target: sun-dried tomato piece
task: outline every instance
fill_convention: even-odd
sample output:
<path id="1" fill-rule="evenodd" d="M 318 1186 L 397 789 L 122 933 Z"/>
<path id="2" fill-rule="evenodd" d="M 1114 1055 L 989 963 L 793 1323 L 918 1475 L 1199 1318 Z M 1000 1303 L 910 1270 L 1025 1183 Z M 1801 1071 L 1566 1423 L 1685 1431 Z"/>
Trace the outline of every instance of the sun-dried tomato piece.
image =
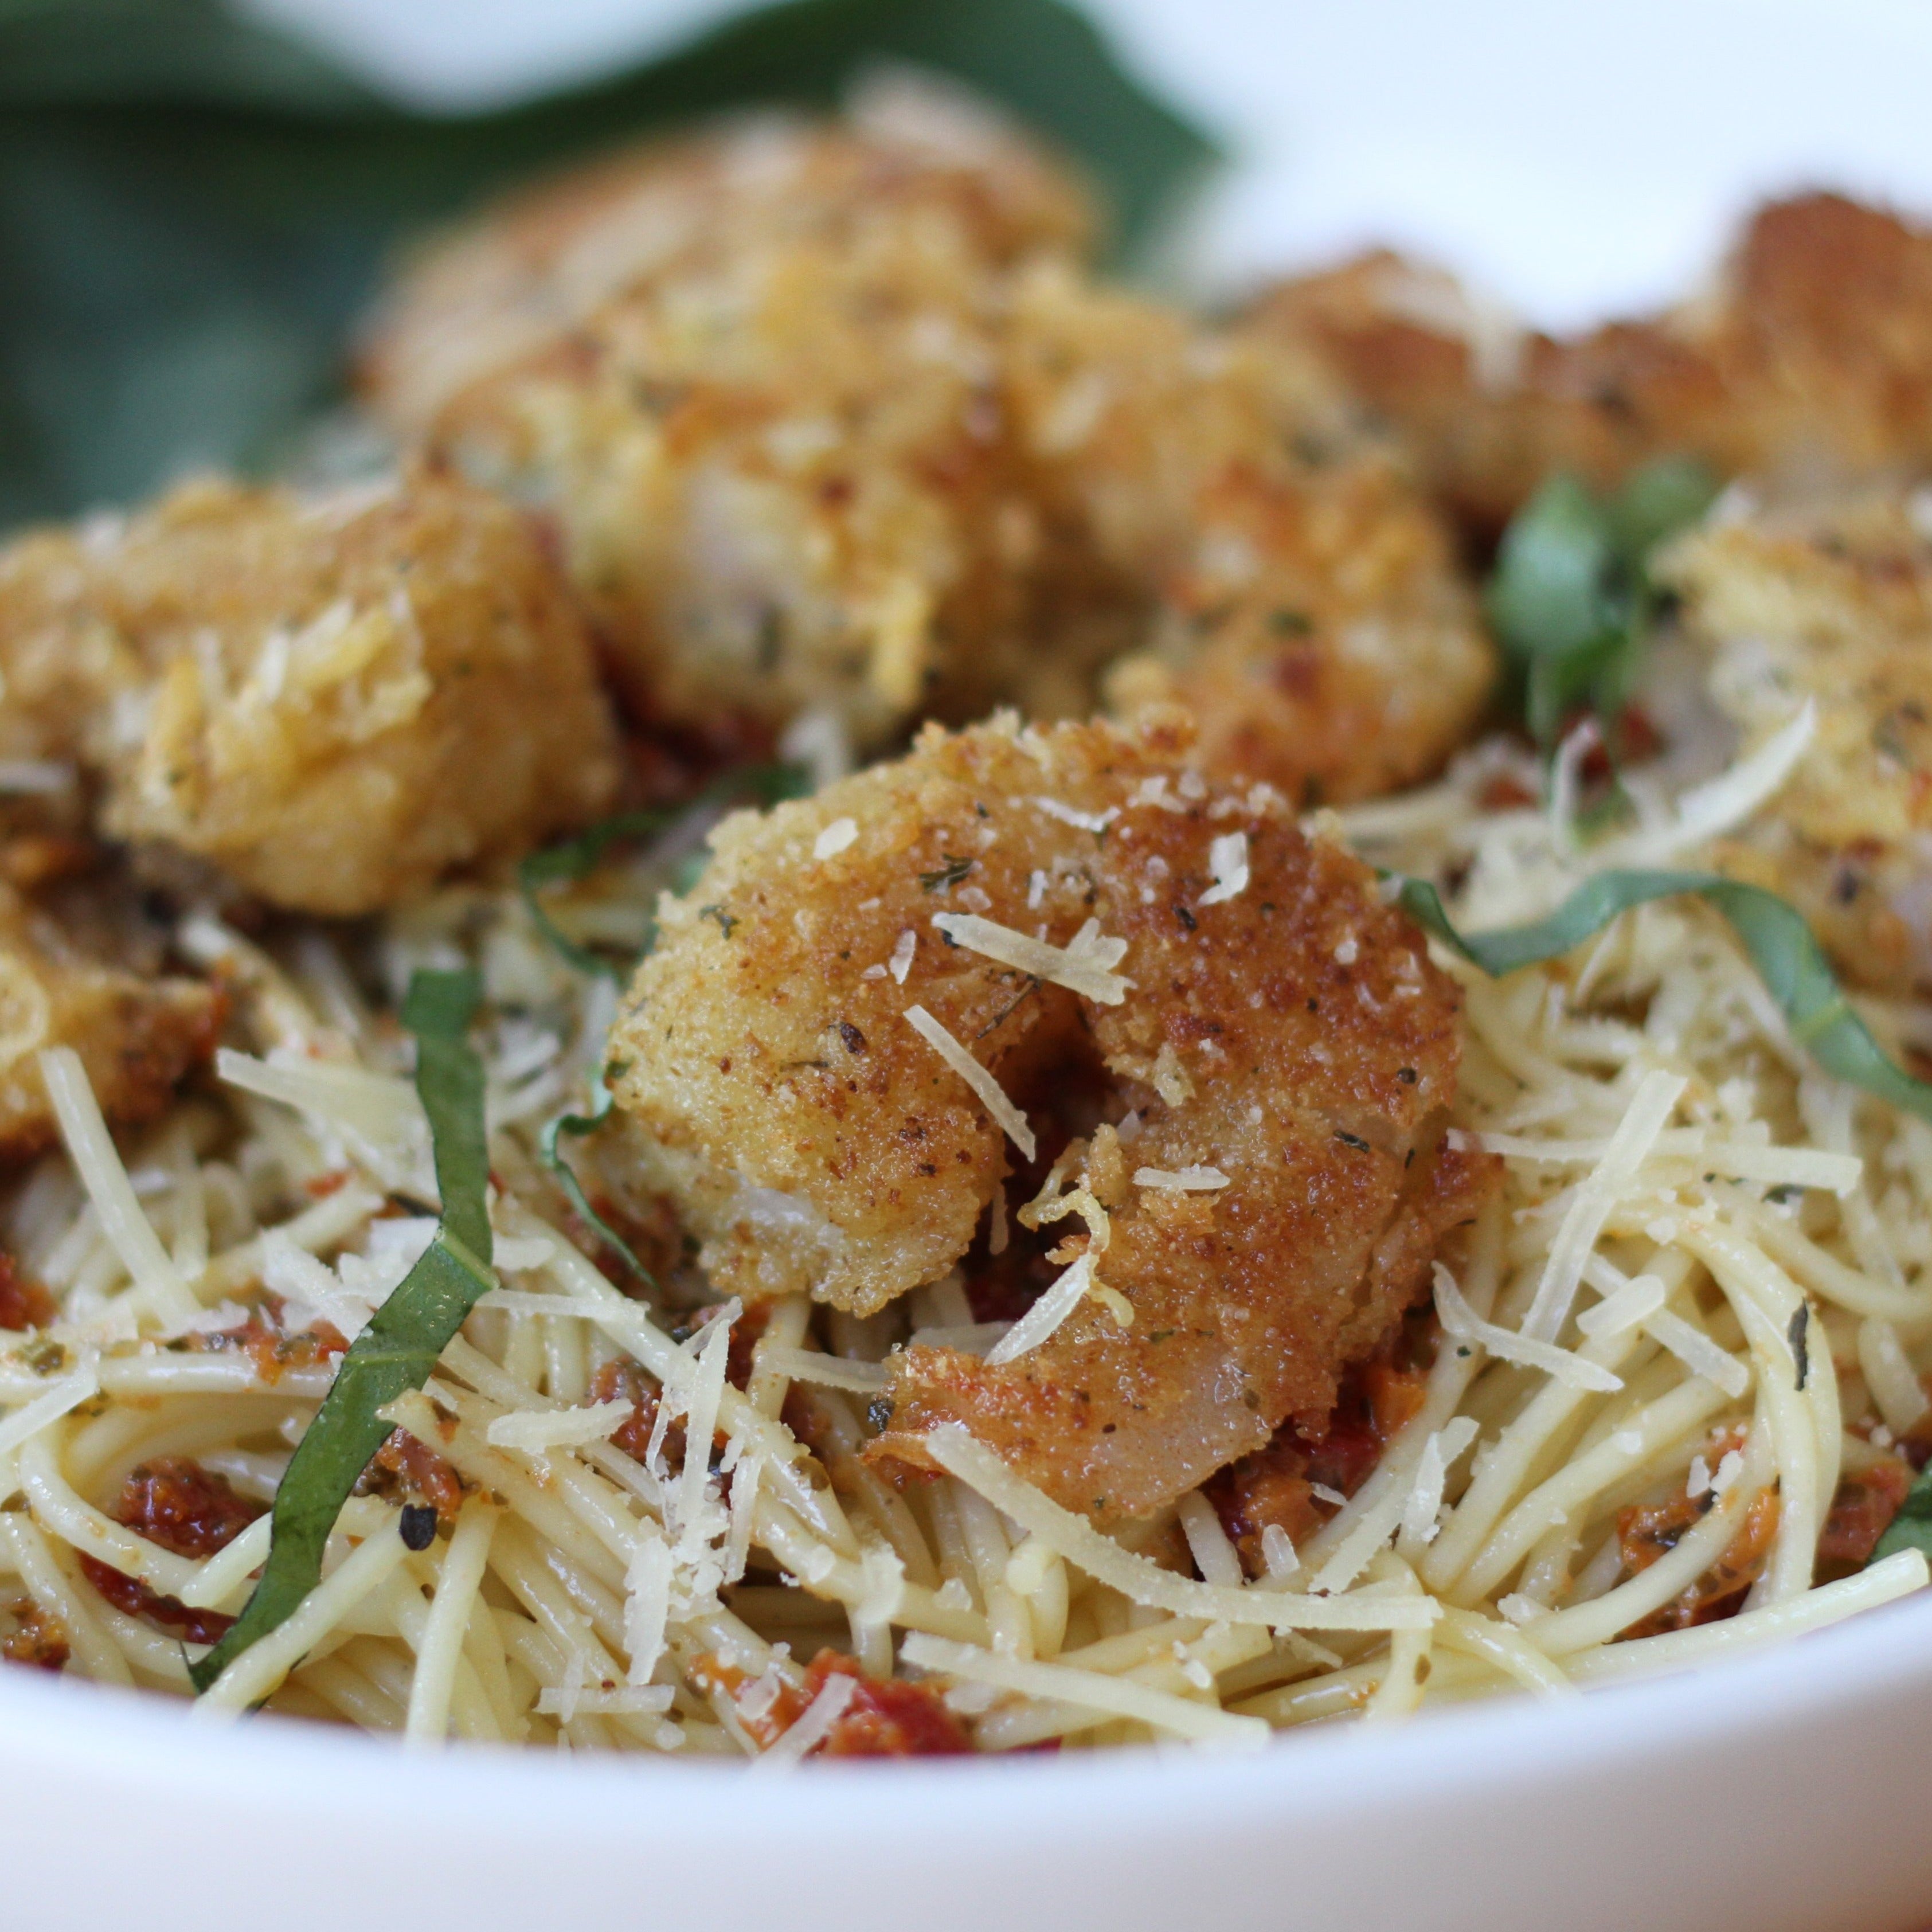
<path id="1" fill-rule="evenodd" d="M 587 1394 L 592 1403 L 623 1400 L 632 1405 L 632 1412 L 611 1433 L 609 1439 L 626 1454 L 641 1463 L 646 1458 L 659 1405 L 658 1395 L 636 1364 L 614 1358 L 602 1364 L 592 1376 Z M 666 1427 L 665 1448 L 666 1458 L 682 1463 L 683 1442 L 682 1426 L 674 1423 Z"/>
<path id="2" fill-rule="evenodd" d="M 1735 1614 L 1766 1565 L 1779 1520 L 1780 1502 L 1776 1490 L 1767 1490 L 1755 1498 L 1730 1544 L 1708 1570 L 1672 1601 L 1623 1632 L 1625 1640 L 1717 1622 Z M 1714 1490 L 1694 1498 L 1682 1492 L 1660 1504 L 1629 1507 L 1618 1514 L 1618 1532 L 1625 1572 L 1635 1576 L 1666 1554 L 1719 1501 Z M 1715 1437 L 1704 1453 L 1713 1468 L 1730 1451 L 1741 1449 L 1745 1431 L 1735 1426 Z"/>
<path id="3" fill-rule="evenodd" d="M 461 1507 L 465 1492 L 461 1478 L 451 1462 L 407 1431 L 398 1427 L 383 1441 L 358 1484 L 358 1493 L 395 1492 L 434 1510 L 438 1522 L 446 1526 L 453 1523 Z"/>
<path id="4" fill-rule="evenodd" d="M 14 1256 L 0 1250 L 0 1330 L 22 1331 L 46 1327 L 53 1321 L 58 1311 L 53 1298 L 40 1283 L 22 1274 Z"/>
<path id="5" fill-rule="evenodd" d="M 833 1727 L 813 1754 L 829 1756 L 915 1756 L 964 1754 L 972 1749 L 964 1731 L 935 1688 L 928 1683 L 874 1678 L 866 1674 L 854 1659 L 837 1652 L 822 1649 L 806 1670 L 804 1691 L 808 1706 L 836 1672 L 851 1678 L 857 1687 Z"/>
<path id="6" fill-rule="evenodd" d="M 1334 1506 L 1316 1495 L 1317 1486 L 1346 1496 L 1352 1496 L 1374 1470 L 1388 1442 L 1422 1408 L 1426 1376 L 1379 1358 L 1347 1372 L 1324 1432 L 1311 1437 L 1285 1424 L 1265 1447 L 1234 1462 L 1210 1480 L 1204 1490 L 1251 1576 L 1263 1575 L 1262 1532 L 1272 1524 L 1298 1544 L 1325 1521 Z"/>
<path id="7" fill-rule="evenodd" d="M 202 1562 L 223 1550 L 264 1511 L 264 1506 L 237 1493 L 226 1480 L 186 1458 L 159 1458 L 131 1472 L 108 1514 L 142 1538 L 178 1556 Z M 190 1608 L 89 1555 L 80 1557 L 81 1570 L 99 1595 L 121 1610 L 176 1631 L 189 1641 L 206 1644 L 218 1641 L 234 1619 L 215 1611 Z"/>
<path id="8" fill-rule="evenodd" d="M 10 1607 L 15 1628 L 0 1643 L 0 1658 L 14 1664 L 56 1673 L 63 1670 L 72 1655 L 67 1633 L 61 1624 L 31 1599 L 21 1599 Z"/>
<path id="9" fill-rule="evenodd" d="M 314 1367 L 346 1354 L 350 1343 L 332 1324 L 322 1320 L 291 1334 L 276 1324 L 280 1303 L 272 1297 L 267 1310 L 251 1310 L 243 1322 L 232 1328 L 190 1334 L 169 1346 L 190 1352 L 244 1352 L 251 1357 L 260 1379 L 272 1386 L 286 1370 Z"/>
<path id="10" fill-rule="evenodd" d="M 927 1684 L 871 1678 L 849 1655 L 821 1649 L 807 1670 L 802 1688 L 780 1685 L 769 1702 L 751 1714 L 738 1708 L 739 1721 L 760 1746 L 769 1748 L 803 1715 L 833 1674 L 853 1679 L 855 1690 L 830 1731 L 807 1755 L 815 1756 L 904 1756 L 964 1754 L 973 1747 L 936 1688 Z M 694 1659 L 690 1674 L 694 1684 L 709 1693 L 723 1693 L 737 1708 L 752 1680 L 748 1673 L 710 1654 Z"/>
<path id="11" fill-rule="evenodd" d="M 1845 1474 L 1840 1483 L 1819 1543 L 1817 1580 L 1829 1582 L 1857 1571 L 1867 1563 L 1901 1506 L 1914 1479 L 1910 1466 L 1900 1458 L 1885 1456 L 1857 1474 Z"/>

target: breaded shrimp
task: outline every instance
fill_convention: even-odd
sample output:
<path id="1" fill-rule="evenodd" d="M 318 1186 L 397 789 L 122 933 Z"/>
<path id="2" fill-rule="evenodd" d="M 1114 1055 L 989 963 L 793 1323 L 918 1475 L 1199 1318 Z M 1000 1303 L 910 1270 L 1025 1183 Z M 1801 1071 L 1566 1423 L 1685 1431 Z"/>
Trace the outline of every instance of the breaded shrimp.
<path id="1" fill-rule="evenodd" d="M 692 280 L 760 250 L 845 235 L 871 225 L 926 222 L 979 262 L 1000 265 L 1043 248 L 1088 254 L 1097 227 L 1091 200 L 1067 172 L 979 104 L 939 82 L 894 77 L 861 86 L 842 122 L 819 123 L 780 112 L 739 116 L 696 138 L 651 140 L 521 190 L 422 251 L 370 322 L 361 363 L 363 386 L 394 422 L 422 430 L 473 382 L 557 344 L 615 298 Z"/>
<path id="2" fill-rule="evenodd" d="M 57 1139 L 58 1131 L 38 1065 L 38 1054 L 48 1046 L 68 1046 L 77 1052 L 104 1114 L 112 1122 L 136 1122 L 160 1112 L 182 1076 L 208 1058 L 216 1043 L 226 1004 L 218 988 L 190 979 L 146 974 L 128 970 L 123 936 L 110 930 L 92 936 L 85 919 L 57 920 L 7 886 L 0 885 L 0 1161 L 14 1161 L 39 1151 Z M 114 957 L 101 941 L 118 942 Z"/>
<path id="3" fill-rule="evenodd" d="M 1085 282 L 1060 264 L 1045 264 L 1019 278 L 1010 303 L 1006 352 L 1011 404 L 1047 528 L 1088 556 L 1088 576 L 1109 572 L 1153 617 L 1152 647 L 1115 665 L 1108 688 L 1117 707 L 1178 700 L 1196 714 L 1204 764 L 1266 779 L 1304 800 L 1356 799 L 1414 782 L 1439 766 L 1478 722 L 1494 676 L 1494 656 L 1438 517 L 1384 456 L 1354 438 L 1335 398 L 1313 369 L 1201 327 L 1162 306 Z"/>
<path id="4" fill-rule="evenodd" d="M 1924 506 L 1916 493 L 1874 488 L 1774 506 L 1713 520 L 1672 546 L 1660 574 L 1682 599 L 1678 626 L 1695 652 L 1709 698 L 1751 751 L 1810 702 L 1818 713 L 1815 736 L 1790 778 L 1764 812 L 1726 850 L 1726 868 L 1772 887 L 1797 902 L 1846 970 L 1864 985 L 1902 993 L 1932 982 L 1932 551 Z"/>
<path id="5" fill-rule="evenodd" d="M 114 837 L 202 861 L 274 905 L 328 915 L 360 915 L 427 889 L 451 868 L 496 861 L 596 813 L 617 779 L 613 728 L 595 677 L 590 643 L 561 582 L 515 512 L 468 487 L 422 478 L 318 498 L 206 482 L 185 487 L 120 528 L 30 536 L 0 560 L 0 664 L 8 674 L 0 731 L 46 756 L 72 757 L 105 783 L 101 827 Z"/>
<path id="6" fill-rule="evenodd" d="M 1090 712 L 1106 662 L 1153 640 L 1120 678 L 1121 705 L 1178 698 L 1201 713 L 1204 755 L 1303 792 L 1346 799 L 1425 775 L 1466 735 L 1488 693 L 1492 659 L 1435 512 L 1386 462 L 1341 449 L 1346 414 L 1313 365 L 1233 346 L 1161 304 L 1096 287 L 1078 254 L 1082 230 L 1046 164 L 1007 135 L 935 167 L 905 135 L 860 128 L 728 135 L 656 152 L 622 178 L 637 207 L 705 206 L 708 230 L 662 214 L 626 230 L 682 236 L 592 282 L 569 266 L 628 203 L 608 177 L 491 219 L 444 259 L 474 302 L 404 292 L 397 331 L 412 339 L 410 314 L 460 315 L 488 369 L 418 410 L 392 356 L 377 358 L 378 401 L 406 420 L 415 410 L 442 458 L 550 514 L 635 710 L 686 728 L 748 723 L 770 734 L 803 712 L 830 711 L 860 746 L 881 746 L 920 717 L 962 720 L 1014 700 L 1040 718 Z M 504 363 L 486 314 L 494 298 L 525 352 Z M 509 250 L 525 282 L 482 266 Z"/>
<path id="7" fill-rule="evenodd" d="M 120 540 L 124 526 L 118 518 L 98 515 L 70 528 L 32 530 L 0 548 L 0 756 L 10 760 L 69 764 L 109 706 L 142 686 L 146 676 L 141 653 L 110 620 L 95 614 L 91 600 L 94 572 Z"/>
<path id="8" fill-rule="evenodd" d="M 717 1288 L 754 1297 L 802 1292 L 862 1313 L 940 1277 L 965 1253 L 1014 1160 L 1033 1177 L 1072 1118 L 1082 1133 L 1093 1216 L 1085 1235 L 1054 1228 L 1060 1262 L 1090 1252 L 1102 1288 L 1036 1348 L 1002 1367 L 929 1348 L 894 1358 L 894 1422 L 880 1452 L 914 1462 L 928 1425 L 959 1419 L 1064 1502 L 1102 1516 L 1143 1513 L 1262 1441 L 1286 1416 L 1324 1412 L 1342 1365 L 1372 1348 L 1424 1281 L 1438 1235 L 1469 1214 L 1488 1163 L 1438 1145 L 1459 1054 L 1456 997 L 1413 928 L 1377 898 L 1366 869 L 1333 844 L 1306 839 L 1268 787 L 1209 785 L 1184 762 L 1189 730 L 1176 716 L 1128 731 L 1103 724 L 1021 730 L 1010 719 L 952 735 L 929 727 L 912 753 L 762 818 L 740 814 L 714 833 L 715 859 L 688 895 L 664 904 L 659 946 L 640 969 L 611 1039 L 614 1090 L 643 1140 L 644 1178 L 680 1208 Z"/>
<path id="9" fill-rule="evenodd" d="M 371 400 L 453 466 L 553 517 L 571 568 L 635 710 L 687 728 L 732 721 L 771 731 L 807 710 L 830 710 L 860 743 L 879 742 L 919 714 L 960 646 L 1019 656 L 1033 526 L 1012 482 L 988 319 L 998 270 L 1027 249 L 1083 245 L 1090 221 L 1080 190 L 1018 136 L 954 104 L 938 115 L 873 111 L 842 127 L 767 118 L 649 148 L 484 217 L 403 284 L 370 359 Z"/>
<path id="10" fill-rule="evenodd" d="M 1493 534 L 1548 472 L 1568 469 L 1603 487 L 1659 454 L 1691 452 L 1725 474 L 1860 473 L 1894 466 L 1922 472 L 1932 465 L 1932 232 L 1836 195 L 1814 194 L 1766 207 L 1752 220 L 1713 292 L 1657 320 L 1617 322 L 1568 340 L 1520 332 L 1471 300 L 1446 274 L 1383 253 L 1283 286 L 1263 299 L 1249 322 L 1257 338 L 1317 355 L 1341 382 L 1408 439 L 1432 488 L 1480 534 Z"/>

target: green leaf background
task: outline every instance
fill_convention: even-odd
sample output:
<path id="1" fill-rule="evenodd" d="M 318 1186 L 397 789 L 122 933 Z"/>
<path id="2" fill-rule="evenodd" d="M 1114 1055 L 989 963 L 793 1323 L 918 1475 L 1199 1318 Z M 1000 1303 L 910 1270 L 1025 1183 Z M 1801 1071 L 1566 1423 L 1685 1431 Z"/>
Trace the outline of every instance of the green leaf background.
<path id="1" fill-rule="evenodd" d="M 1118 250 L 1130 252 L 1214 154 L 1208 139 L 1136 86 L 1086 20 L 1057 0 L 790 0 L 716 28 L 680 50 L 620 76 L 501 112 L 448 117 L 402 110 L 304 47 L 230 16 L 212 0 L 0 0 L 0 527 L 136 499 L 196 466 L 269 467 L 340 394 L 349 330 L 402 240 L 520 176 L 641 131 L 748 102 L 830 103 L 856 72 L 881 58 L 913 62 L 962 79 L 1060 144 L 1087 168 L 1111 206 Z"/>

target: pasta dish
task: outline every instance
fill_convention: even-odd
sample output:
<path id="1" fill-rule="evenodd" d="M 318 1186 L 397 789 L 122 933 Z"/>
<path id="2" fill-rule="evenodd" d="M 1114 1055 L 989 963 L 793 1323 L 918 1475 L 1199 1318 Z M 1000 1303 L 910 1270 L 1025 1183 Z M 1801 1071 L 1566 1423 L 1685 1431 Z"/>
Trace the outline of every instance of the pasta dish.
<path id="1" fill-rule="evenodd" d="M 404 264 L 359 338 L 360 408 L 388 452 L 380 470 L 184 483 L 151 506 L 16 536 L 0 559 L 0 1647 L 15 1665 L 408 1738 L 796 1762 L 1166 1743 L 1253 1749 L 1281 1729 L 1508 1693 L 1549 1699 L 1790 1640 L 1925 1586 L 1932 1446 L 1932 231 L 1823 194 L 1762 212 L 1710 292 L 1676 311 L 1560 340 L 1517 329 L 1428 266 L 1377 254 L 1201 317 L 1103 276 L 1091 197 L 1066 166 L 968 100 L 893 80 L 826 120 L 762 115 L 614 154 L 493 205 Z"/>

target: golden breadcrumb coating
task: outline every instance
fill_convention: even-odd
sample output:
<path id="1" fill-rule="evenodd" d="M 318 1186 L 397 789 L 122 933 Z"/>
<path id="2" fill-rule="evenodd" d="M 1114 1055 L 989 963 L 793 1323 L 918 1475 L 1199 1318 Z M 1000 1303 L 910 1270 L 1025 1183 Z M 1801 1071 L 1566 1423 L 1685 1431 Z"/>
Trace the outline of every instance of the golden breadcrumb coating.
<path id="1" fill-rule="evenodd" d="M 1657 320 L 1613 323 L 1573 340 L 1520 333 L 1469 299 L 1445 274 L 1383 252 L 1282 286 L 1262 300 L 1250 322 L 1259 336 L 1316 352 L 1350 390 L 1408 439 L 1435 490 L 1478 530 L 1492 533 L 1550 471 L 1568 469 L 1602 486 L 1664 453 L 1696 454 L 1724 474 L 1825 474 L 1932 465 L 1932 232 L 1838 196 L 1820 193 L 1767 206 L 1753 219 L 1712 292 Z"/>
<path id="2" fill-rule="evenodd" d="M 926 1347 L 895 1358 L 893 1428 L 881 1452 L 916 1461 L 924 1428 L 959 1419 L 1062 1500 L 1102 1514 L 1142 1513 L 1264 1441 L 1286 1415 L 1325 1412 L 1342 1365 L 1372 1348 L 1425 1280 L 1438 1234 L 1466 1216 L 1485 1166 L 1435 1145 L 1456 1082 L 1458 1000 L 1414 928 L 1378 899 L 1368 871 L 1334 844 L 1304 838 L 1282 799 L 1265 786 L 1209 784 L 1185 762 L 1188 730 L 1177 716 L 1130 733 L 1105 724 L 1022 730 L 1010 719 L 951 735 L 929 727 L 911 754 L 765 815 L 738 814 L 713 834 L 714 859 L 689 893 L 663 904 L 659 944 L 640 970 L 610 1040 L 616 1096 L 644 1140 L 644 1178 L 679 1206 L 716 1287 L 756 1298 L 803 1292 L 861 1313 L 942 1276 L 964 1256 L 1010 1168 L 1030 1196 L 1052 1153 L 1082 1160 L 1112 1232 L 1095 1256 L 1105 1294 L 1078 1306 L 1047 1342 L 1005 1367 Z M 1081 994 L 978 950 L 974 917 L 1072 952 Z M 936 1024 L 1040 1129 L 1032 1158 L 1018 1153 L 932 1030 Z M 1210 1167 L 1228 1179 L 1212 1193 L 1137 1184 L 1134 1173 Z M 1114 1004 L 1081 977 L 1096 959 L 1132 983 Z M 1045 1238 L 1070 1263 L 1093 1238 L 1064 1220 Z"/>
<path id="3" fill-rule="evenodd" d="M 778 112 L 737 117 L 694 138 L 654 139 L 520 190 L 420 251 L 370 321 L 361 358 L 363 386 L 393 420 L 420 429 L 478 379 L 550 348 L 612 302 L 652 287 L 696 286 L 762 251 L 922 224 L 978 262 L 1004 264 L 1042 248 L 1088 254 L 1097 227 L 1091 200 L 1066 170 L 985 109 L 940 83 L 892 79 L 860 89 L 843 122 L 820 122 Z"/>
<path id="4" fill-rule="evenodd" d="M 1098 287 L 1057 263 L 1022 276 L 1012 300 L 1006 350 L 1010 394 L 1046 526 L 1090 558 L 1085 574 L 1112 573 L 1154 616 L 1151 647 L 1116 664 L 1107 687 L 1117 707 L 1178 701 L 1196 714 L 1204 763 L 1270 780 L 1299 800 L 1352 800 L 1414 782 L 1437 768 L 1478 722 L 1494 679 L 1494 655 L 1438 515 L 1384 456 L 1352 440 L 1324 381 L 1310 368 L 1202 328 L 1161 305 Z"/>
<path id="5" fill-rule="evenodd" d="M 426 890 L 450 868 L 497 862 L 600 810 L 617 781 L 613 728 L 596 680 L 590 642 L 561 582 L 516 512 L 468 487 L 426 478 L 316 497 L 210 482 L 185 486 L 118 530 L 34 534 L 0 560 L 0 662 L 9 675 L 0 729 L 33 736 L 40 754 L 75 757 L 106 782 L 102 827 L 112 836 L 204 861 L 272 904 L 326 915 L 363 914 Z M 14 667 L 63 663 L 66 677 L 16 686 Z"/>
<path id="6" fill-rule="evenodd" d="M 1779 890 L 1798 903 L 1844 965 L 1864 984 L 1898 992 L 1932 982 L 1932 551 L 1927 505 L 1901 489 L 1870 489 L 1714 519 L 1674 544 L 1661 562 L 1662 575 L 1682 598 L 1679 626 L 1699 654 L 1709 697 L 1752 750 L 1810 702 L 1817 710 L 1816 733 L 1794 772 L 1758 822 L 1726 849 L 1726 868 Z"/>
<path id="7" fill-rule="evenodd" d="M 1091 218 L 1080 190 L 1018 135 L 956 104 L 885 95 L 843 127 L 769 116 L 638 151 L 512 202 L 444 244 L 397 292 L 368 362 L 373 400 L 458 468 L 554 515 L 571 568 L 638 712 L 700 728 L 734 716 L 771 729 L 807 709 L 830 709 L 860 742 L 878 742 L 920 712 L 953 637 L 980 642 L 1018 628 L 1022 585 L 1008 560 L 1030 542 L 1024 506 L 1012 500 L 987 319 L 996 269 L 1029 248 L 1084 246 Z"/>
<path id="8" fill-rule="evenodd" d="M 377 401 L 404 422 L 423 422 L 442 458 L 556 518 L 568 559 L 636 712 L 688 728 L 750 724 L 771 734 L 803 712 L 829 711 L 862 748 L 884 745 L 920 717 L 966 719 L 1008 701 L 1042 718 L 1090 712 L 1107 662 L 1149 643 L 1118 686 L 1122 705 L 1176 699 L 1200 711 L 1205 755 L 1305 792 L 1345 799 L 1424 775 L 1467 733 L 1490 688 L 1492 658 L 1433 512 L 1384 460 L 1344 452 L 1344 411 L 1313 362 L 1233 344 L 1161 304 L 1096 286 L 1082 263 L 1076 191 L 1012 135 L 923 145 L 903 129 L 760 125 L 654 150 L 484 220 L 400 291 L 371 364 Z M 407 377 L 423 356 L 393 346 L 457 337 L 464 380 Z M 628 266 L 591 273 L 593 242 Z"/>
<path id="9" fill-rule="evenodd" d="M 49 1046 L 69 1046 L 78 1053 L 104 1115 L 115 1123 L 142 1121 L 161 1112 L 182 1076 L 209 1057 L 218 1039 L 226 1005 L 219 988 L 192 980 L 136 972 L 84 938 L 87 921 L 57 920 L 8 886 L 0 885 L 0 1160 L 14 1161 L 38 1152 L 58 1139 L 58 1132 L 37 1057 Z"/>
<path id="10" fill-rule="evenodd" d="M 106 706 L 143 685 L 146 673 L 140 652 L 107 616 L 94 610 L 91 599 L 94 574 L 101 560 L 112 554 L 124 526 L 118 518 L 98 515 L 70 529 L 33 530 L 0 547 L 0 756 L 12 760 L 70 763 Z"/>

